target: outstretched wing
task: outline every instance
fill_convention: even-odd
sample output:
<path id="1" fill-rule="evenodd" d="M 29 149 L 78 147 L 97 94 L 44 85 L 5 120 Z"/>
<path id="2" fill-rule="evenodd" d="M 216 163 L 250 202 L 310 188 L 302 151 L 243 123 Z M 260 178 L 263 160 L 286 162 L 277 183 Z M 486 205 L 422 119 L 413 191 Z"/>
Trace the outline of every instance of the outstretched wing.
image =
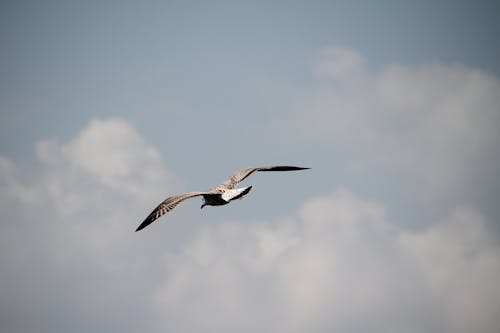
<path id="1" fill-rule="evenodd" d="M 240 170 L 215 188 L 229 189 L 233 189 L 238 183 L 242 181 L 256 171 L 293 171 L 309 169 L 309 168 L 290 166 L 272 166 L 268 167 L 257 167 L 245 168 Z"/>
<path id="2" fill-rule="evenodd" d="M 155 208 L 148 216 L 139 226 L 136 230 L 136 232 L 141 230 L 156 220 L 160 217 L 174 208 L 182 202 L 188 199 L 193 197 L 202 195 L 208 192 L 189 192 L 183 194 L 172 196 L 166 199 Z"/>

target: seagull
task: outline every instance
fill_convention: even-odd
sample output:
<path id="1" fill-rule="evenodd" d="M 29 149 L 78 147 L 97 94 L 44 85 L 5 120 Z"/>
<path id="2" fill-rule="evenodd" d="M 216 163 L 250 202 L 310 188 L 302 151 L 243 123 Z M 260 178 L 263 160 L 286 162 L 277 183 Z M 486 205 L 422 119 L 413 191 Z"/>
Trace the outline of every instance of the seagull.
<path id="1" fill-rule="evenodd" d="M 135 231 L 140 231 L 166 213 L 170 211 L 182 202 L 188 199 L 198 196 L 203 196 L 203 203 L 200 208 L 202 208 L 207 205 L 214 206 L 226 205 L 233 200 L 240 199 L 251 191 L 252 186 L 236 188 L 237 184 L 239 183 L 256 171 L 293 171 L 310 169 L 310 168 L 290 166 L 272 166 L 268 167 L 254 167 L 244 168 L 240 170 L 220 184 L 205 191 L 199 191 L 189 192 L 169 197 L 157 206 L 146 218 Z"/>

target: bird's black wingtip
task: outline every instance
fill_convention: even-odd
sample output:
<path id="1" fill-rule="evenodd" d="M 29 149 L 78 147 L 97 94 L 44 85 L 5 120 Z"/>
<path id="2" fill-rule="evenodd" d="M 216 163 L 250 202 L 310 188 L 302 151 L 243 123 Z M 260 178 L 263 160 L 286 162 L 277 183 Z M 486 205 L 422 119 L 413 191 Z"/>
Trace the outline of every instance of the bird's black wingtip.
<path id="1" fill-rule="evenodd" d="M 277 166 L 271 167 L 266 170 L 262 170 L 265 171 L 294 171 L 310 169 L 309 167 L 303 167 L 291 166 L 285 165 L 287 166 Z"/>
<path id="2" fill-rule="evenodd" d="M 135 231 L 136 232 L 137 232 L 143 229 L 151 223 L 153 221 L 150 221 L 147 219 L 141 223 Z"/>
<path id="3" fill-rule="evenodd" d="M 308 167 L 295 167 L 291 166 L 293 167 L 287 167 L 290 169 L 287 169 L 292 171 L 295 170 L 297 171 L 302 170 L 307 170 L 312 168 Z"/>

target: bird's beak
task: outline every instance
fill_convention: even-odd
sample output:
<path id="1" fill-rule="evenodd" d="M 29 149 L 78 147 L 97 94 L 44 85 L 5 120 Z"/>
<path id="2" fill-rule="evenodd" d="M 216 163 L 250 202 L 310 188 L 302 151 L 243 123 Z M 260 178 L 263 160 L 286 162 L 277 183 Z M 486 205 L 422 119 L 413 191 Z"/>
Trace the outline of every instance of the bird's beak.
<path id="1" fill-rule="evenodd" d="M 207 204 L 202 204 L 200 208 L 201 209 Z"/>

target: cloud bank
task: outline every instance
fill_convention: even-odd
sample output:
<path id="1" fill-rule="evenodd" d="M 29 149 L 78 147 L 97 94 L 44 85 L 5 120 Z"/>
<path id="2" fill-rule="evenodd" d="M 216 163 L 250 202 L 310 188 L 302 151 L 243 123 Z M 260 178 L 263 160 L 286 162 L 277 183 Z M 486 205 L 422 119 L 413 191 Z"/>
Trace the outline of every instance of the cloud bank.
<path id="1" fill-rule="evenodd" d="M 401 173 L 406 176 L 423 197 L 442 200 L 453 195 L 453 200 L 465 202 L 476 196 L 493 181 L 497 189 L 500 185 L 495 177 L 500 160 L 500 133 L 496 125 L 500 122 L 500 79 L 479 70 L 455 64 L 428 64 L 416 66 L 389 65 L 376 72 L 365 69 L 363 55 L 350 48 L 329 47 L 318 52 L 313 61 L 313 74 L 323 80 L 315 80 L 311 87 L 295 94 L 295 115 L 288 121 L 279 121 L 303 139 L 328 141 L 352 153 L 352 163 L 358 167 L 382 167 L 391 172 Z"/>
<path id="2" fill-rule="evenodd" d="M 37 156 L 41 164 L 40 173 L 33 175 L 21 175 L 15 163 L 4 157 L 0 158 L 0 190 L 2 217 L 0 237 L 0 260 L 2 264 L 0 275 L 0 314 L 1 332 L 55 332 L 124 331 L 151 330 L 148 313 L 149 298 L 154 282 L 162 277 L 156 273 L 161 263 L 161 242 L 139 242 L 132 232 L 139 220 L 164 193 L 165 189 L 178 190 L 181 184 L 165 167 L 156 149 L 148 145 L 128 122 L 118 119 L 94 120 L 69 142 L 43 141 L 37 144 Z"/>
<path id="3" fill-rule="evenodd" d="M 500 307 L 500 294 L 496 282 L 500 277 L 500 248 L 498 243 L 488 235 L 483 218 L 475 213 L 464 209 L 457 209 L 448 218 L 421 232 L 411 232 L 395 226 L 388 221 L 383 207 L 376 203 L 366 201 L 346 190 L 339 190 L 331 195 L 309 199 L 294 216 L 280 221 L 258 223 L 250 225 L 236 221 L 213 228 L 205 228 L 180 252 L 166 257 L 167 277 L 155 297 L 160 332 L 175 327 L 176 332 L 367 332 L 495 332 L 500 322 L 496 313 Z"/>

